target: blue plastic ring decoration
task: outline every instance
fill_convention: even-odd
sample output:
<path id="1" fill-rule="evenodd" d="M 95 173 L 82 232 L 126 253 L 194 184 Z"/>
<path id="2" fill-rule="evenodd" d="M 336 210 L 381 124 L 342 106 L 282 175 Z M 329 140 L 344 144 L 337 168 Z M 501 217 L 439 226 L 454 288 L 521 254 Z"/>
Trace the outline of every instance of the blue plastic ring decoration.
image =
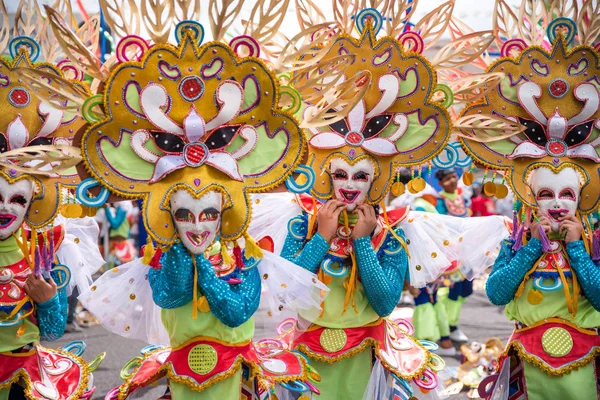
<path id="1" fill-rule="evenodd" d="M 548 24 L 547 31 L 547 35 L 549 40 L 553 45 L 557 37 L 556 32 L 556 27 L 568 27 L 568 32 L 565 37 L 566 45 L 570 45 L 577 33 L 577 28 L 576 24 L 572 19 L 564 17 L 556 18 Z"/>
<path id="2" fill-rule="evenodd" d="M 201 44 L 204 38 L 204 28 L 199 22 L 190 20 L 185 20 L 180 22 L 176 26 L 175 31 L 175 35 L 177 43 L 179 44 L 184 35 L 184 32 L 187 30 L 194 32 L 194 37 L 199 45 Z"/>
<path id="3" fill-rule="evenodd" d="M 412 396 L 414 392 L 415 391 L 413 389 L 407 381 L 393 373 L 391 375 L 395 378 L 398 383 L 403 386 L 405 390 L 407 390 L 410 396 Z"/>
<path id="4" fill-rule="evenodd" d="M 435 351 L 439 348 L 438 344 L 432 341 L 426 340 L 419 340 L 419 343 L 426 349 L 430 351 Z"/>
<path id="5" fill-rule="evenodd" d="M 305 360 L 307 365 L 310 365 L 310 359 L 305 355 L 299 351 L 297 350 L 292 350 L 291 352 L 301 357 Z"/>
<path id="6" fill-rule="evenodd" d="M 68 285 L 71 279 L 71 272 L 69 268 L 65 265 L 61 264 L 57 264 L 53 266 L 52 271 L 57 273 L 59 277 L 59 281 L 55 283 L 57 283 L 57 289 L 62 289 Z M 61 280 L 61 273 L 63 272 L 64 276 Z"/>
<path id="7" fill-rule="evenodd" d="M 302 226 L 303 223 L 304 225 L 304 219 L 300 216 L 298 216 L 293 218 L 288 221 L 288 231 L 291 236 L 295 239 L 300 240 L 304 240 L 306 236 L 296 232 L 296 226 L 298 225 Z"/>
<path id="8" fill-rule="evenodd" d="M 543 277 L 539 277 L 534 280 L 534 285 L 537 289 L 541 291 L 550 292 L 558 290 L 562 288 L 563 284 L 561 280 L 557 278 L 553 278 L 554 280 L 554 285 L 549 286 L 544 284 L 544 279 Z"/>
<path id="9" fill-rule="evenodd" d="M 155 350 L 162 348 L 164 346 L 156 345 L 148 345 L 140 350 L 140 353 L 144 355 L 149 353 Z"/>
<path id="10" fill-rule="evenodd" d="M 449 143 L 443 150 L 448 161 L 443 161 L 440 157 L 440 155 L 436 156 L 432 161 L 433 165 L 437 168 L 443 169 L 447 169 L 451 168 L 455 166 L 459 156 L 457 150 Z"/>
<path id="11" fill-rule="evenodd" d="M 338 269 L 332 269 L 331 266 L 334 262 L 330 259 L 327 259 L 322 262 L 321 267 L 322 268 L 324 273 L 333 277 L 343 277 L 347 275 L 349 271 L 349 267 L 343 265 Z"/>
<path id="12" fill-rule="evenodd" d="M 302 393 L 302 392 L 306 392 L 310 390 L 309 386 L 304 383 L 300 381 L 291 381 L 287 382 L 280 382 L 280 385 L 285 388 L 289 390 Z"/>
<path id="13" fill-rule="evenodd" d="M 86 343 L 81 340 L 77 340 L 72 342 L 71 342 L 66 345 L 62 347 L 62 350 L 76 355 L 81 356 L 84 352 L 86 348 Z"/>
<path id="14" fill-rule="evenodd" d="M 19 49 L 23 46 L 29 48 L 28 55 L 31 62 L 35 62 L 38 58 L 40 54 L 40 45 L 33 38 L 26 36 L 18 36 L 9 41 L 9 51 L 10 55 L 13 59 L 17 57 L 19 53 Z"/>
<path id="15" fill-rule="evenodd" d="M 100 186 L 100 184 L 93 178 L 87 178 L 80 183 L 77 187 L 76 192 L 76 196 L 78 201 L 85 206 L 97 208 L 101 207 L 108 199 L 109 195 L 109 191 L 105 187 L 101 187 L 100 192 L 98 196 L 94 198 L 88 195 L 87 191 L 92 188 Z"/>
<path id="16" fill-rule="evenodd" d="M 456 150 L 458 155 L 457 157 L 456 166 L 463 168 L 470 166 L 472 163 L 472 158 L 468 155 L 465 154 L 465 157 L 461 158 L 461 151 L 463 151 L 461 146 L 459 142 L 453 142 L 449 144 Z"/>
<path id="17" fill-rule="evenodd" d="M 260 259 L 256 259 L 252 257 L 248 258 L 245 255 L 245 249 L 242 250 L 242 255 L 244 262 L 244 268 L 241 270 L 246 271 L 257 266 L 260 261 Z"/>
<path id="18" fill-rule="evenodd" d="M 374 20 L 373 31 L 376 36 L 382 28 L 383 24 L 383 18 L 379 11 L 374 8 L 366 8 L 359 12 L 355 21 L 356 26 L 360 34 L 362 34 L 365 24 L 366 19 L 370 17 L 370 18 Z"/>
<path id="19" fill-rule="evenodd" d="M 316 179 L 316 175 L 313 169 L 305 165 L 301 164 L 293 171 L 307 178 L 305 184 L 298 184 L 295 179 L 291 176 L 287 178 L 285 182 L 287 187 L 289 191 L 296 194 L 305 193 L 309 192 L 312 188 Z"/>
<path id="20" fill-rule="evenodd" d="M 0 322 L 0 327 L 11 327 L 22 323 L 23 312 L 22 310 L 18 312 L 17 313 L 12 319 L 3 321 Z"/>

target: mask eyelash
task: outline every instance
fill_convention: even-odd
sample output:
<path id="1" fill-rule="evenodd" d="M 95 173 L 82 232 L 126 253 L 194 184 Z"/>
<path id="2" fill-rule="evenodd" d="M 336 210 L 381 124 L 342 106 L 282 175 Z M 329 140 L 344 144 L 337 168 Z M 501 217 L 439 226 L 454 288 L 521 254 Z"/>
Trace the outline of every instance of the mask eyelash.
<path id="1" fill-rule="evenodd" d="M 25 207 L 26 206 L 28 201 L 27 200 L 23 195 L 17 194 L 15 195 L 14 195 L 10 198 L 9 203 L 14 204 L 18 204 L 23 207 Z"/>
<path id="2" fill-rule="evenodd" d="M 543 188 L 539 190 L 536 196 L 536 199 L 539 200 L 553 199 L 554 197 L 554 191 L 551 189 L 547 188 Z M 543 192 L 548 192 L 547 194 Z"/>
<path id="3" fill-rule="evenodd" d="M 352 179 L 356 181 L 368 181 L 368 178 L 369 174 L 363 171 L 359 171 L 353 175 Z"/>
<path id="4" fill-rule="evenodd" d="M 174 217 L 177 222 L 193 223 L 195 222 L 195 218 L 193 213 L 188 209 L 184 208 L 181 208 L 174 212 Z"/>
<path id="5" fill-rule="evenodd" d="M 337 169 L 332 175 L 334 180 L 346 180 L 348 179 L 348 175 L 345 171 Z"/>
<path id="6" fill-rule="evenodd" d="M 199 218 L 200 221 L 214 221 L 218 219 L 220 214 L 220 212 L 216 209 L 212 207 L 211 207 L 202 211 Z"/>

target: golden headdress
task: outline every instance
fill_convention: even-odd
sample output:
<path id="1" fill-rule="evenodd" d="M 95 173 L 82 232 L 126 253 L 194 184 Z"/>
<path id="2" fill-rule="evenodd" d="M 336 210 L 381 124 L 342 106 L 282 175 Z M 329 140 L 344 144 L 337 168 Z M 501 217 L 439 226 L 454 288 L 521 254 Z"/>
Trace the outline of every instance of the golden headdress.
<path id="1" fill-rule="evenodd" d="M 73 190 L 80 181 L 74 166 L 81 160 L 78 148 L 72 147 L 73 137 L 86 122 L 77 113 L 78 106 L 89 93 L 83 81 L 84 74 L 77 65 L 64 57 L 52 37 L 48 21 L 42 17 L 40 8 L 22 0 L 18 6 L 13 29 L 11 33 L 5 3 L 0 2 L 0 16 L 2 23 L 0 30 L 0 48 L 7 50 L 8 54 L 0 58 L 0 149 L 0 174 L 10 183 L 23 179 L 29 179 L 33 181 L 37 189 L 25 221 L 31 227 L 37 229 L 51 223 L 58 213 L 63 202 L 65 189 Z M 63 81 L 78 90 L 71 98 L 60 98 L 44 90 L 43 85 L 61 85 Z M 51 74 L 52 80 L 34 83 L 37 73 L 44 76 Z M 22 71 L 30 71 L 29 75 L 22 75 Z M 47 62 L 38 62 L 43 57 Z M 89 28 L 84 26 L 82 32 Z"/>
<path id="2" fill-rule="evenodd" d="M 231 17 L 229 9 L 211 9 L 212 33 L 217 40 L 203 44 L 204 30 L 199 23 L 188 21 L 178 23 L 175 30 L 177 45 L 165 43 L 165 38 L 153 31 L 154 45 L 136 35 L 124 36 L 116 47 L 117 62 L 112 67 L 109 78 L 104 82 L 101 96 L 91 97 L 83 115 L 93 124 L 84 132 L 81 142 L 84 163 L 92 176 L 112 192 L 126 198 L 143 198 L 142 216 L 150 237 L 167 246 L 177 238 L 170 212 L 169 196 L 176 190 L 184 189 L 197 198 L 211 189 L 223 194 L 221 240 L 232 241 L 244 235 L 250 220 L 249 193 L 267 191 L 284 182 L 301 161 L 306 147 L 306 141 L 295 118 L 278 104 L 282 89 L 275 74 L 258 58 L 260 47 L 252 36 L 246 35 L 233 38 L 228 45 L 220 41 L 228 25 L 221 19 Z M 98 116 L 92 105 L 103 110 Z"/>
<path id="3" fill-rule="evenodd" d="M 436 69 L 464 64 L 485 50 L 484 42 L 466 47 L 460 40 L 452 42 L 440 50 L 432 63 L 422 53 L 434 44 L 446 28 L 454 6 L 454 1 L 447 1 L 429 13 L 411 29 L 408 21 L 415 10 L 416 4 L 409 1 L 383 2 L 375 8 L 367 8 L 366 2 L 337 1 L 334 11 L 335 23 L 326 24 L 317 19 L 311 21 L 332 37 L 327 41 L 320 39 L 319 44 L 305 54 L 301 61 L 319 58 L 317 67 L 300 69 L 290 78 L 290 82 L 300 93 L 305 104 L 301 124 L 310 132 L 309 145 L 311 150 L 308 161 L 317 175 L 311 194 L 324 201 L 332 196 L 329 162 L 333 157 L 341 157 L 351 164 L 367 157 L 375 166 L 374 181 L 365 201 L 370 204 L 380 203 L 391 187 L 401 167 L 417 168 L 427 163 L 443 150 L 450 138 L 452 126 L 448 110 L 453 101 L 452 91 L 446 86 L 438 83 Z M 417 180 L 409 183 L 409 189 L 418 191 L 426 186 L 418 173 Z M 304 16 L 312 14 L 305 12 L 299 15 L 301 27 L 309 25 Z M 346 78 L 341 82 L 333 78 L 334 74 L 343 74 Z M 358 32 L 358 37 L 353 34 L 353 24 Z"/>
<path id="4" fill-rule="evenodd" d="M 600 142 L 600 70 L 598 46 L 592 46 L 598 36 L 598 31 L 590 28 L 600 18 L 591 1 L 586 1 L 581 9 L 566 1 L 552 2 L 549 8 L 542 1 L 524 2 L 516 13 L 502 0 L 497 0 L 494 25 L 499 34 L 498 42 L 502 56 L 487 68 L 487 72 L 504 74 L 498 85 L 489 90 L 481 101 L 468 104 L 457 123 L 461 131 L 461 142 L 465 150 L 478 162 L 492 169 L 504 172 L 516 195 L 527 207 L 536 207 L 536 202 L 528 183 L 529 174 L 538 167 L 547 167 L 555 172 L 567 166 L 578 170 L 583 178 L 579 211 L 586 215 L 598 209 L 600 180 L 598 169 Z M 501 129 L 504 122 L 520 126 L 517 130 Z"/>

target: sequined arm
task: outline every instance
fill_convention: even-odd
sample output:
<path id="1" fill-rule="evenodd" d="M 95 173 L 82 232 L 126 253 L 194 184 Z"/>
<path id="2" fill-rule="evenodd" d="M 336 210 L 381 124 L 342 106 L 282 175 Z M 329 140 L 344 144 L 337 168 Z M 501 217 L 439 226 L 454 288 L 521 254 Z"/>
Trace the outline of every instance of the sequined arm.
<path id="1" fill-rule="evenodd" d="M 584 242 L 580 240 L 566 244 L 566 248 L 570 261 L 570 265 L 575 272 L 581 286 L 583 293 L 590 302 L 596 311 L 600 311 L 600 265 L 592 260 L 590 256 L 585 249 Z"/>
<path id="2" fill-rule="evenodd" d="M 214 268 L 211 263 L 202 256 L 197 257 L 198 273 L 198 283 L 203 295 L 205 295 L 210 307 L 211 312 L 225 325 L 233 328 L 239 326 L 249 320 L 258 308 L 260 300 L 261 290 L 261 283 L 259 273 L 256 267 L 254 267 L 242 272 L 242 283 L 231 285 L 217 277 Z"/>
<path id="3" fill-rule="evenodd" d="M 150 268 L 148 274 L 148 278 L 151 289 L 154 302 L 161 308 L 170 309 L 180 307 L 192 301 L 193 297 L 193 265 L 186 249 L 182 246 L 173 246 L 170 250 L 164 253 L 161 257 L 161 269 Z M 185 259 L 187 262 L 180 262 Z M 175 254 L 177 252 L 182 254 Z"/>
<path id="4" fill-rule="evenodd" d="M 370 304 L 380 317 L 388 316 L 394 309 L 400 298 L 406 273 L 408 268 L 408 258 L 406 252 L 394 237 L 389 232 L 386 241 L 377 254 L 373 248 L 370 236 L 360 238 L 353 240 L 358 267 L 358 272 Z M 395 231 L 404 241 L 404 234 L 401 228 Z"/>
<path id="5" fill-rule="evenodd" d="M 534 264 L 543 254 L 541 243 L 538 239 L 532 238 L 528 243 L 516 252 L 515 252 L 511 259 L 512 250 L 507 246 L 510 246 L 510 241 L 504 241 L 499 256 L 496 260 L 492 271 L 488 279 L 486 286 L 486 294 L 493 305 L 506 305 L 514 298 L 515 294 L 528 271 L 532 268 Z"/>
<path id="6" fill-rule="evenodd" d="M 42 340 L 53 341 L 60 339 L 63 335 L 65 330 L 68 311 L 67 295 L 64 288 L 58 290 L 56 294 L 49 300 L 43 303 L 37 304 L 37 308 L 38 326 L 40 330 L 40 335 Z M 58 277 L 54 271 L 51 272 L 52 278 L 56 281 L 58 281 Z"/>
<path id="7" fill-rule="evenodd" d="M 317 232 L 306 244 L 307 228 L 308 223 L 306 214 L 296 217 L 292 218 L 288 224 L 288 233 L 281 255 L 284 258 L 308 270 L 313 273 L 317 273 L 319 267 L 331 245 Z"/>

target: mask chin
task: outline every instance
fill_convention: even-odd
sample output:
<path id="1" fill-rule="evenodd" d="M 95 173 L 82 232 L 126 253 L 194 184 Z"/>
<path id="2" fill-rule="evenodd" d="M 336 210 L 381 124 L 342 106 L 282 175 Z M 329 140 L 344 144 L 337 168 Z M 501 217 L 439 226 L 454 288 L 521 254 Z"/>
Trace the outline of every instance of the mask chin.
<path id="1" fill-rule="evenodd" d="M 220 192 L 209 191 L 196 200 L 187 190 L 177 190 L 170 197 L 171 214 L 179 236 L 183 244 L 189 252 L 196 255 L 201 254 L 215 241 L 220 228 L 222 196 Z"/>
<path id="2" fill-rule="evenodd" d="M 34 187 L 33 182 L 27 179 L 20 180 L 11 184 L 7 180 L 0 176 L 0 240 L 4 240 L 8 238 L 22 226 L 33 196 Z"/>
<path id="3" fill-rule="evenodd" d="M 536 201 L 539 208 L 539 214 L 547 216 L 551 222 L 553 232 L 559 232 L 560 219 L 561 215 L 566 216 L 574 216 L 576 215 L 580 197 L 580 188 L 581 176 L 577 171 L 571 168 L 565 168 L 556 173 L 547 168 L 539 168 L 532 172 L 530 178 L 530 185 L 536 197 Z"/>
<path id="4" fill-rule="evenodd" d="M 346 210 L 350 212 L 354 211 L 356 207 L 364 202 L 373 182 L 374 172 L 374 165 L 367 159 L 362 159 L 353 165 L 350 165 L 344 158 L 332 158 L 330 165 L 330 169 L 333 191 L 335 199 L 342 201 L 346 204 Z"/>

